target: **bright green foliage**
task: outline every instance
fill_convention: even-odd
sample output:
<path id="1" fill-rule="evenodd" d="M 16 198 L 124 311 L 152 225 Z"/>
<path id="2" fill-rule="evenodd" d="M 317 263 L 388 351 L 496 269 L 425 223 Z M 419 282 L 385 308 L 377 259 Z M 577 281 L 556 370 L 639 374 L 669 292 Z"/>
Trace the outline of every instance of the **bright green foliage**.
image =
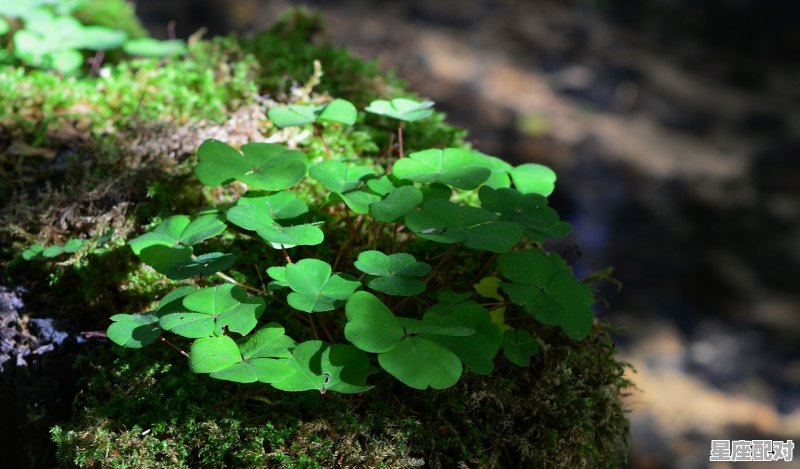
<path id="1" fill-rule="evenodd" d="M 159 319 L 155 314 L 151 313 L 145 314 L 119 314 L 115 315 L 110 318 L 114 322 L 108 327 L 107 336 L 110 340 L 124 347 L 131 348 L 141 348 L 155 341 L 161 334 L 161 329 L 158 323 Z"/>
<path id="2" fill-rule="evenodd" d="M 441 149 L 431 149 L 413 153 L 407 158 L 401 159 L 395 164 L 393 173 L 396 177 L 422 183 L 428 183 L 439 182 L 460 189 L 474 189 L 487 180 L 491 174 L 491 170 L 479 165 L 475 154 L 469 151 L 455 148 Z"/>
<path id="3" fill-rule="evenodd" d="M 192 256 L 193 250 L 192 246 L 222 233 L 227 227 L 217 215 L 209 214 L 200 216 L 193 220 L 186 216 L 180 215 L 170 217 L 160 224 L 152 231 L 144 234 L 128 242 L 137 256 L 157 271 L 175 280 L 184 279 L 196 275 L 209 275 L 217 271 L 230 267 L 234 261 L 233 256 L 220 253 L 212 253 L 196 258 Z"/>
<path id="4" fill-rule="evenodd" d="M 425 290 L 425 283 L 417 278 L 428 274 L 431 269 L 429 264 L 422 262 L 417 262 L 413 255 L 405 253 L 387 255 L 379 251 L 366 251 L 359 254 L 358 259 L 353 266 L 368 275 L 376 276 L 367 282 L 368 287 L 390 295 L 407 296 L 417 295 Z"/>
<path id="5" fill-rule="evenodd" d="M 500 330 L 492 321 L 488 311 L 476 303 L 472 302 L 465 302 L 455 306 L 451 312 L 444 314 L 429 310 L 422 319 L 427 323 L 450 327 L 454 325 L 459 325 L 475 331 L 474 335 L 466 336 L 451 336 L 439 335 L 427 336 L 427 338 L 445 347 L 455 353 L 465 366 L 479 374 L 490 375 L 494 367 L 494 358 L 498 352 L 502 341 Z"/>
<path id="6" fill-rule="evenodd" d="M 347 323 L 345 327 L 345 337 L 359 349 L 369 352 L 378 353 L 378 361 L 382 368 L 410 387 L 421 389 L 428 388 L 441 389 L 449 387 L 457 382 L 462 372 L 462 363 L 457 355 L 428 338 L 415 334 L 423 333 L 447 336 L 469 336 L 474 334 L 474 330 L 462 327 L 457 321 L 447 318 L 435 323 L 398 318 L 375 296 L 366 292 L 358 292 L 351 297 L 346 306 Z"/>
<path id="7" fill-rule="evenodd" d="M 374 170 L 366 166 L 354 165 L 349 165 L 341 161 L 333 160 L 325 160 L 313 166 L 309 170 L 310 176 L 320 182 L 327 190 L 335 192 L 344 193 L 349 192 L 361 186 L 364 181 L 375 176 Z"/>
<path id="8" fill-rule="evenodd" d="M 296 263 L 291 263 L 282 268 L 270 268 L 267 273 L 276 280 L 285 284 L 294 291 L 288 295 L 287 300 L 290 306 L 301 311 L 310 312 L 328 311 L 336 308 L 349 298 L 357 288 L 361 285 L 359 281 L 346 279 L 338 274 L 332 274 L 332 267 L 326 262 L 315 259 L 303 259 Z"/>
<path id="9" fill-rule="evenodd" d="M 279 127 L 284 127 L 301 126 L 317 122 L 336 123 L 347 125 L 353 125 L 357 117 L 357 111 L 354 105 L 348 101 L 343 99 L 337 99 L 323 106 L 305 105 L 298 105 L 294 104 L 286 106 L 274 107 L 269 110 L 268 115 L 275 125 Z"/>
<path id="10" fill-rule="evenodd" d="M 275 323 L 270 323 L 253 333 L 246 342 L 240 345 L 241 360 L 219 369 L 209 374 L 212 378 L 243 383 L 261 382 L 266 383 L 272 383 L 286 378 L 293 372 L 286 367 L 285 359 L 291 356 L 290 350 L 295 346 L 295 342 L 290 337 L 286 336 L 282 327 Z"/>
<path id="11" fill-rule="evenodd" d="M 181 40 L 158 40 L 151 38 L 140 38 L 126 41 L 123 45 L 123 49 L 127 54 L 145 57 L 164 57 L 182 55 L 186 53 L 187 49 L 186 44 Z"/>
<path id="12" fill-rule="evenodd" d="M 63 245 L 52 245 L 45 248 L 42 244 L 35 244 L 23 251 L 22 256 L 24 260 L 37 260 L 56 257 L 64 253 L 76 253 L 86 242 L 86 240 L 75 238 L 71 238 Z"/>
<path id="13" fill-rule="evenodd" d="M 302 152 L 287 149 L 281 145 L 266 143 L 252 143 L 241 146 L 242 154 L 225 143 L 215 140 L 206 140 L 198 150 L 199 162 L 194 171 L 201 183 L 210 186 L 224 185 L 236 179 L 257 189 L 268 191 L 278 191 L 290 188 L 302 180 L 306 172 L 307 158 Z"/>
<path id="14" fill-rule="evenodd" d="M 189 356 L 189 365 L 192 371 L 196 373 L 211 373 L 218 372 L 235 364 L 240 362 L 242 358 L 238 348 L 234 340 L 228 336 L 203 337 L 199 338 L 193 342 Z"/>
<path id="15" fill-rule="evenodd" d="M 398 98 L 390 101 L 384 100 L 378 100 L 372 101 L 365 111 L 403 121 L 410 122 L 420 120 L 430 116 L 433 112 L 432 107 L 435 103 L 426 100 L 420 102 L 409 99 L 402 98 Z"/>
<path id="16" fill-rule="evenodd" d="M 356 292 L 347 303 L 346 312 L 348 322 L 345 328 L 345 335 L 348 340 L 363 351 L 374 353 L 379 353 L 391 350 L 405 336 L 405 332 L 399 319 L 375 296 L 366 292 Z"/>
<path id="17" fill-rule="evenodd" d="M 324 235 L 318 226 L 311 224 L 283 225 L 276 220 L 292 220 L 306 213 L 308 209 L 304 202 L 289 192 L 280 192 L 273 195 L 266 196 L 244 197 L 240 199 L 236 206 L 229 208 L 226 214 L 228 221 L 247 230 L 255 231 L 265 240 L 277 248 L 288 248 L 300 245 L 317 245 L 323 241 Z"/>
<path id="18" fill-rule="evenodd" d="M 542 241 L 548 238 L 559 238 L 567 235 L 571 230 L 571 225 L 560 220 L 557 212 L 551 208 L 547 206 L 547 199 L 539 194 L 533 193 L 524 194 L 515 189 L 505 188 L 493 189 L 484 185 L 479 191 L 481 206 L 485 209 L 499 214 L 501 220 L 514 223 L 523 227 L 528 238 L 534 241 Z"/>
<path id="19" fill-rule="evenodd" d="M 369 212 L 375 219 L 384 222 L 396 222 L 416 208 L 423 202 L 424 196 L 423 191 L 412 185 L 398 187 L 386 194 L 384 198 L 377 202 L 373 203 L 369 206 Z"/>
<path id="20" fill-rule="evenodd" d="M 79 49 L 105 50 L 120 47 L 127 37 L 124 32 L 100 26 L 85 26 L 73 17 L 67 16 L 56 16 L 41 8 L 35 13 L 26 17 L 25 28 L 17 31 L 14 35 L 14 50 L 17 58 L 32 66 L 55 69 L 63 73 L 71 73 L 81 67 L 84 59 Z"/>
<path id="21" fill-rule="evenodd" d="M 463 242 L 465 246 L 475 249 L 500 253 L 508 251 L 522 239 L 523 229 L 517 224 L 503 221 L 494 213 L 475 207 L 458 205 L 442 199 L 434 199 L 423 203 L 421 210 L 409 213 L 405 218 L 406 226 L 423 238 L 442 243 L 450 244 Z"/>
<path id="22" fill-rule="evenodd" d="M 592 328 L 593 316 L 591 306 L 594 302 L 594 297 L 589 287 L 575 278 L 562 258 L 538 249 L 524 251 L 504 254 L 498 257 L 500 272 L 512 283 L 503 283 L 502 289 L 514 303 L 523 306 L 528 313 L 540 322 L 550 325 L 558 325 L 569 336 L 575 339 L 583 339 Z"/>
<path id="23" fill-rule="evenodd" d="M 368 167 L 359 165 L 349 165 L 341 161 L 333 160 L 325 160 L 309 168 L 309 174 L 331 192 L 328 200 L 334 202 L 339 201 L 343 202 L 353 211 L 360 214 L 367 214 L 371 205 L 380 200 L 380 196 L 364 188 L 364 183 L 372 180 L 375 176 L 374 170 Z"/>
<path id="24" fill-rule="evenodd" d="M 81 68 L 85 60 L 80 50 L 105 51 L 122 47 L 127 53 L 151 57 L 180 54 L 186 52 L 186 45 L 181 41 L 159 41 L 144 37 L 145 31 L 135 20 L 130 9 L 116 2 L 94 3 L 103 11 L 93 15 L 89 13 L 90 6 L 74 11 L 78 7 L 84 7 L 85 0 L 55 2 L 46 0 L 2 0 L 0 4 L 0 15 L 21 19 L 24 25 L 12 35 L 14 56 L 29 66 L 55 70 L 64 74 L 70 74 Z M 113 28 L 102 25 L 112 14 L 125 18 L 126 24 L 115 24 Z M 0 17 L 0 35 L 8 32 L 9 24 Z M 92 24 L 83 24 L 78 17 L 90 17 Z M 116 27 L 126 28 L 135 38 L 126 42 L 129 33 Z"/>
<path id="25" fill-rule="evenodd" d="M 365 391 L 373 387 L 366 384 L 367 376 L 377 370 L 370 365 L 368 356 L 363 352 L 350 345 L 337 344 L 331 345 L 317 340 L 300 343 L 293 349 L 290 357 L 285 360 L 288 376 L 271 384 L 276 388 L 285 391 L 296 391 L 317 390 L 323 393 L 330 390 L 342 393 L 356 393 Z"/>
<path id="26" fill-rule="evenodd" d="M 516 167 L 511 170 L 510 174 L 516 188 L 521 192 L 525 194 L 532 193 L 539 194 L 545 197 L 550 195 L 554 189 L 556 178 L 555 172 L 551 169 L 543 165 L 531 163 L 527 163 Z"/>
<path id="27" fill-rule="evenodd" d="M 530 333 L 524 330 L 517 330 L 511 329 L 506 331 L 503 336 L 503 349 L 505 357 L 510 361 L 518 366 L 525 367 L 529 365 L 531 356 L 537 353 L 539 349 L 539 343 L 532 337 Z"/>
<path id="28" fill-rule="evenodd" d="M 221 336 L 227 331 L 248 335 L 257 326 L 257 320 L 263 312 L 265 307 L 263 299 L 255 297 L 249 297 L 241 287 L 227 284 L 216 287 L 210 287 L 192 292 L 183 297 L 180 305 L 173 304 L 166 312 L 161 311 L 159 323 L 163 329 L 188 338 L 197 338 L 214 335 Z"/>
<path id="29" fill-rule="evenodd" d="M 548 168 L 533 163 L 515 167 L 495 157 L 460 148 L 424 149 L 394 161 L 391 172 L 369 159 L 327 157 L 310 165 L 305 153 L 272 143 L 249 143 L 238 150 L 218 140 L 206 140 L 199 148 L 195 174 L 202 184 L 214 187 L 241 182 L 229 189 L 220 189 L 228 203 L 194 218 L 174 216 L 129 243 L 135 254 L 172 280 L 206 276 L 235 267 L 235 255 L 218 252 L 194 255 L 193 246 L 224 233 L 228 223 L 238 228 L 215 243 L 225 245 L 243 231 L 255 232 L 267 245 L 282 251 L 285 262 L 264 266 L 272 282 L 262 290 L 247 284 L 246 288 L 268 297 L 288 287 L 286 299 L 275 298 L 275 302 L 314 316 L 297 315 L 312 330 L 292 329 L 292 334 L 313 335 L 298 343 L 275 322 L 256 331 L 266 300 L 249 296 L 233 276 L 219 275 L 230 283 L 198 289 L 175 289 L 151 314 L 116 316 L 109 331 L 115 343 L 138 348 L 158 338 L 163 329 L 194 340 L 189 358 L 192 370 L 222 380 L 244 383 L 264 382 L 280 390 L 355 393 L 371 388 L 366 379 L 377 370 L 374 365 L 415 389 L 443 389 L 454 385 L 466 370 L 483 375 L 492 374 L 501 347 L 507 359 L 518 365 L 529 363 L 539 344 L 527 330 L 510 326 L 530 317 L 546 325 L 558 325 L 571 339 L 585 338 L 593 324 L 591 289 L 577 279 L 559 256 L 544 253 L 536 243 L 567 234 L 570 228 L 546 202 L 556 177 Z M 338 131 L 339 126 L 319 126 L 320 121 L 350 124 L 357 114 L 351 103 L 337 99 L 325 106 L 290 105 L 271 109 L 270 116 L 276 126 L 315 124 L 317 133 Z M 474 285 L 455 280 L 461 289 L 473 287 L 475 292 L 426 294 L 431 282 L 437 283 L 434 291 L 448 286 L 453 274 L 471 276 L 474 269 L 488 270 L 494 261 L 473 265 L 480 255 L 462 256 L 465 266 L 447 262 L 458 244 L 468 249 L 499 254 L 495 265 L 506 281 L 489 275 Z M 431 114 L 430 104 L 401 100 L 374 102 L 367 110 L 410 122 Z M 363 281 L 367 288 L 386 295 L 399 316 L 374 294 L 360 290 Z M 436 268 L 417 259 L 420 253 L 440 259 Z M 286 249 L 299 246 L 304 257 L 292 262 Z M 430 241 L 453 246 L 443 252 L 424 245 Z M 328 239 L 323 227 L 330 232 L 337 245 L 322 245 Z M 239 344 L 229 336 L 234 332 L 246 337 Z M 346 322 L 341 326 L 342 316 L 334 311 L 344 306 Z M 391 296 L 411 297 L 393 303 Z M 351 344 L 335 343 L 338 336 Z"/>

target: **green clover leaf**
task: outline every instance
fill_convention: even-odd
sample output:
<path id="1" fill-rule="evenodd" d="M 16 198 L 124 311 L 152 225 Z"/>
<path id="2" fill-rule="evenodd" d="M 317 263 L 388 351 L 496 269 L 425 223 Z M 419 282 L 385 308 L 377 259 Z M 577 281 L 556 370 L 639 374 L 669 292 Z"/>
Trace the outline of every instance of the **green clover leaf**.
<path id="1" fill-rule="evenodd" d="M 592 326 L 594 317 L 591 307 L 594 302 L 594 298 L 591 289 L 572 275 L 569 268 L 559 256 L 535 249 L 520 252 L 506 253 L 498 257 L 500 272 L 512 283 L 504 283 L 501 287 L 508 295 L 512 302 L 524 307 L 529 314 L 544 324 L 560 326 L 563 332 L 573 339 L 581 339 L 587 336 Z"/>
<path id="2" fill-rule="evenodd" d="M 369 212 L 375 219 L 385 222 L 394 222 L 408 214 L 420 205 L 423 201 L 423 194 L 421 190 L 411 185 L 396 187 L 390 192 L 380 201 L 373 203 L 369 206 Z"/>
<path id="3" fill-rule="evenodd" d="M 332 202 L 335 201 L 342 201 L 353 211 L 358 214 L 365 214 L 369 213 L 369 207 L 373 204 L 381 200 L 381 196 L 365 190 L 354 190 L 346 193 L 332 192 L 329 196 L 328 200 Z"/>
<path id="4" fill-rule="evenodd" d="M 269 323 L 252 334 L 239 348 L 243 361 L 235 363 L 230 366 L 211 373 L 210 377 L 218 379 L 244 383 L 260 382 L 270 383 L 287 378 L 292 372 L 287 366 L 285 358 L 289 358 L 291 354 L 290 349 L 295 346 L 295 341 L 285 335 L 285 329 L 276 323 Z"/>
<path id="5" fill-rule="evenodd" d="M 403 121 L 410 122 L 420 120 L 429 116 L 433 113 L 432 109 L 434 102 L 425 100 L 420 102 L 404 98 L 398 98 L 390 101 L 384 100 L 373 100 L 365 110 L 365 111 Z"/>
<path id="6" fill-rule="evenodd" d="M 336 123 L 347 125 L 353 125 L 357 118 L 357 111 L 354 105 L 349 101 L 342 99 L 336 99 L 331 102 L 322 106 L 292 104 L 285 106 L 279 106 L 271 108 L 268 112 L 268 116 L 276 126 L 282 128 L 296 126 L 301 126 L 317 122 Z"/>
<path id="7" fill-rule="evenodd" d="M 332 274 L 331 266 L 326 262 L 315 259 L 304 259 L 294 263 L 288 264 L 285 268 L 285 281 L 293 291 L 287 298 L 289 305 L 296 309 L 307 312 L 314 312 L 333 310 L 350 297 L 360 285 L 360 281 L 348 280 L 337 274 Z"/>
<path id="8" fill-rule="evenodd" d="M 366 166 L 354 165 L 349 165 L 341 161 L 331 160 L 325 160 L 313 166 L 309 170 L 310 176 L 323 184 L 326 189 L 333 192 L 345 193 L 357 188 L 361 185 L 364 180 L 375 174 L 373 170 Z"/>
<path id="9" fill-rule="evenodd" d="M 358 348 L 367 352 L 376 353 L 385 352 L 394 348 L 405 335 L 405 331 L 399 319 L 376 297 L 368 292 L 361 291 L 353 294 L 346 304 L 345 312 L 348 320 L 344 330 L 346 339 Z"/>
<path id="10" fill-rule="evenodd" d="M 459 357 L 446 348 L 426 338 L 414 334 L 420 333 L 465 336 L 474 334 L 474 330 L 458 325 L 439 326 L 408 318 L 398 318 L 376 297 L 370 293 L 361 291 L 354 294 L 348 301 L 346 307 L 346 314 L 348 321 L 345 326 L 345 338 L 358 348 L 364 351 L 378 354 L 378 360 L 381 367 L 406 385 L 418 389 L 434 388 L 441 389 L 451 386 L 457 382 L 462 372 L 462 365 Z"/>
<path id="11" fill-rule="evenodd" d="M 229 284 L 219 286 L 206 288 L 189 293 L 183 297 L 180 305 L 175 304 L 174 300 L 170 302 L 170 306 L 163 311 L 158 311 L 160 318 L 159 324 L 164 329 L 179 335 L 190 338 L 196 338 L 214 335 L 223 335 L 226 329 L 243 335 L 249 334 L 256 326 L 258 317 L 264 312 L 265 302 L 260 298 L 247 296 L 243 288 Z"/>
<path id="12" fill-rule="evenodd" d="M 453 386 L 459 379 L 463 370 L 461 360 L 452 352 L 446 348 L 432 341 L 422 337 L 410 336 L 401 341 L 398 345 L 391 350 L 378 355 L 378 361 L 382 368 L 408 386 L 416 389 L 423 390 L 429 387 L 436 389 L 443 389 Z"/>
<path id="13" fill-rule="evenodd" d="M 308 212 L 308 206 L 299 197 L 292 193 L 287 191 L 282 191 L 274 194 L 268 195 L 263 192 L 251 191 L 242 196 L 237 202 L 237 205 L 246 205 L 255 207 L 260 211 L 265 211 L 267 216 L 274 220 L 282 220 L 293 219 L 305 214 Z"/>
<path id="14" fill-rule="evenodd" d="M 527 367 L 530 363 L 530 357 L 539 351 L 539 344 L 527 331 L 511 329 L 505 332 L 503 336 L 503 349 L 505 357 L 510 361 L 515 364 L 522 367 Z"/>
<path id="15" fill-rule="evenodd" d="M 312 105 L 302 105 L 290 104 L 292 105 L 273 107 L 268 112 L 268 116 L 278 128 L 307 125 L 316 121 L 316 106 Z"/>
<path id="16" fill-rule="evenodd" d="M 224 143 L 216 140 L 205 140 L 198 150 L 199 161 L 194 171 L 202 184 L 209 186 L 222 185 L 236 179 L 257 189 L 268 191 L 279 191 L 293 187 L 305 177 L 307 158 L 301 151 L 287 149 L 280 145 L 268 143 L 250 143 L 241 146 L 241 153 Z"/>
<path id="17" fill-rule="evenodd" d="M 488 311 L 476 303 L 472 301 L 456 305 L 451 313 L 443 314 L 428 310 L 423 318 L 423 322 L 446 326 L 462 326 L 474 331 L 474 335 L 464 336 L 424 336 L 427 338 L 445 347 L 455 353 L 467 368 L 471 369 L 479 374 L 486 375 L 490 374 L 494 368 L 493 360 L 499 350 L 502 341 L 502 337 L 499 329 L 492 321 Z"/>
<path id="18" fill-rule="evenodd" d="M 486 210 L 475 207 L 458 205 L 442 199 L 432 199 L 423 203 L 420 210 L 408 214 L 405 218 L 406 226 L 422 238 L 449 244 L 463 242 L 465 246 L 474 249 L 500 253 L 508 251 L 522 239 L 523 229 L 518 224 L 499 220 L 499 216 Z"/>
<path id="19" fill-rule="evenodd" d="M 135 55 L 145 57 L 167 57 L 186 54 L 187 47 L 184 41 L 175 39 L 171 40 L 158 40 L 151 38 L 138 38 L 126 41 L 122 46 L 124 52 L 131 55 Z"/>
<path id="20" fill-rule="evenodd" d="M 318 340 L 314 340 L 300 343 L 292 350 L 291 357 L 285 360 L 287 369 L 292 371 L 286 378 L 272 383 L 273 387 L 286 391 L 296 391 L 317 390 L 323 393 L 329 390 L 342 393 L 356 393 L 365 391 L 373 387 L 366 384 L 366 378 L 377 370 L 370 365 L 368 357 L 364 352 L 350 345 L 338 344 L 330 345 Z"/>
<path id="21" fill-rule="evenodd" d="M 151 266 L 157 271 L 173 279 L 179 279 L 190 278 L 182 273 L 192 265 L 192 245 L 221 234 L 228 227 L 216 215 L 210 214 L 201 216 L 193 220 L 186 216 L 180 215 L 170 217 L 160 224 L 153 230 L 128 242 L 134 252 L 142 261 Z M 227 258 L 224 262 L 215 265 L 223 265 L 233 261 Z"/>
<path id="22" fill-rule="evenodd" d="M 243 198 L 226 212 L 227 219 L 232 223 L 247 230 L 256 231 L 258 235 L 278 248 L 282 246 L 287 248 L 299 245 L 318 245 L 324 240 L 324 235 L 321 229 L 313 224 L 304 224 L 284 226 L 273 219 L 272 214 L 281 217 L 298 216 L 307 211 L 307 207 L 301 201 L 299 205 L 295 196 L 284 196 L 279 193 L 272 196 L 247 199 Z"/>
<path id="23" fill-rule="evenodd" d="M 243 361 L 237 345 L 233 339 L 228 336 L 223 335 L 214 337 L 205 337 L 199 338 L 193 342 L 189 355 L 189 365 L 191 370 L 196 373 L 211 373 L 219 371 Z"/>
<path id="24" fill-rule="evenodd" d="M 479 191 L 479 196 L 483 208 L 499 214 L 501 220 L 518 224 L 524 228 L 526 236 L 533 241 L 541 242 L 549 238 L 559 238 L 567 235 L 571 230 L 571 225 L 560 220 L 556 211 L 547 206 L 547 199 L 543 196 L 534 193 L 524 194 L 515 189 L 501 188 L 496 190 L 484 185 Z"/>
<path id="25" fill-rule="evenodd" d="M 514 167 L 510 174 L 516 188 L 524 194 L 533 193 L 548 197 L 553 191 L 555 186 L 556 176 L 555 172 L 547 166 L 533 163 L 529 163 Z"/>
<path id="26" fill-rule="evenodd" d="M 354 265 L 358 270 L 376 277 L 368 281 L 367 285 L 373 289 L 390 295 L 405 296 L 417 295 L 425 290 L 425 283 L 417 278 L 428 274 L 431 269 L 429 264 L 416 261 L 413 255 L 405 253 L 387 255 L 378 251 L 366 251 L 359 254 L 358 258 Z"/>
<path id="27" fill-rule="evenodd" d="M 108 328 L 106 333 L 108 338 L 113 342 L 121 346 L 128 348 L 141 348 L 155 341 L 161 335 L 161 329 L 158 323 L 159 319 L 153 312 L 144 314 L 118 314 L 111 316 L 110 320 L 114 321 Z"/>
<path id="28" fill-rule="evenodd" d="M 395 163 L 393 170 L 393 175 L 399 178 L 421 183 L 429 183 L 438 182 L 461 189 L 474 189 L 487 180 L 491 174 L 491 170 L 481 166 L 479 161 L 471 151 L 455 148 L 431 149 L 412 153 L 406 158 L 402 158 Z"/>
<path id="29" fill-rule="evenodd" d="M 235 255 L 216 252 L 212 252 L 195 257 L 188 260 L 179 262 L 170 266 L 165 269 L 165 275 L 171 279 L 176 280 L 181 280 L 190 278 L 196 276 L 209 276 L 232 267 L 236 259 Z"/>
<path id="30" fill-rule="evenodd" d="M 357 111 L 354 105 L 350 102 L 344 99 L 339 98 L 332 101 L 317 111 L 317 121 L 323 122 L 336 123 L 347 125 L 353 125 L 357 118 Z"/>

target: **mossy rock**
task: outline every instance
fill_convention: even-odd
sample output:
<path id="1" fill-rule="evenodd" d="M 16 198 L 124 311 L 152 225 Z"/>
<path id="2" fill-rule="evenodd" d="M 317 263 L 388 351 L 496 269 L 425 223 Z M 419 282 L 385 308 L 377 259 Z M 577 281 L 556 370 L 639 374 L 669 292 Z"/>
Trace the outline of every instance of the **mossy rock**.
<path id="1" fill-rule="evenodd" d="M 419 392 L 385 381 L 366 394 L 354 395 L 279 392 L 267 386 L 235 385 L 192 374 L 172 350 L 165 348 L 150 349 L 147 353 L 120 352 L 118 357 L 84 363 L 82 369 L 91 376 L 86 392 L 76 405 L 76 420 L 52 429 L 60 460 L 65 466 L 96 467 L 453 467 L 616 467 L 624 457 L 629 424 L 618 395 L 629 384 L 623 377 L 626 366 L 617 361 L 605 325 L 599 325 L 588 340 L 575 344 L 551 329 L 540 331 L 549 344 L 545 352 L 536 356 L 529 367 L 499 366 L 491 377 L 470 375 L 448 390 Z"/>
<path id="2" fill-rule="evenodd" d="M 0 202 L 11 202 L 0 217 L 0 232 L 8 241 L 0 250 L 4 281 L 34 285 L 32 307 L 68 317 L 80 331 L 106 328 L 110 314 L 145 311 L 146 299 L 165 292 L 168 286 L 134 265 L 126 240 L 171 214 L 192 211 L 221 195 L 192 181 L 190 164 L 199 142 L 208 137 L 242 142 L 279 131 L 266 119 L 264 101 L 282 102 L 314 74 L 314 61 L 321 62 L 325 74 L 308 98 L 323 101 L 335 96 L 350 99 L 360 107 L 376 97 L 412 96 L 401 82 L 339 48 L 318 43 L 319 17 L 304 10 L 291 10 L 274 28 L 251 39 L 217 38 L 191 44 L 186 60 L 141 60 L 112 64 L 100 78 L 59 78 L 47 72 L 10 67 L 0 70 L 0 88 L 14 91 L 0 97 L 0 131 L 15 143 L 40 150 L 17 157 L 8 145 L 0 150 L 13 164 L 0 165 L 0 180 L 24 180 L 31 185 L 27 194 L 11 196 L 0 185 Z M 169 348 L 155 345 L 140 351 L 124 351 L 110 344 L 86 345 L 75 367 L 84 382 L 73 409 L 74 418 L 56 426 L 50 431 L 63 467 L 616 467 L 625 457 L 629 425 L 619 395 L 630 383 L 623 377 L 627 366 L 617 360 L 608 325 L 598 322 L 588 338 L 576 343 L 555 328 L 538 325 L 532 330 L 543 348 L 524 369 L 499 359 L 492 377 L 467 374 L 455 387 L 440 391 L 414 391 L 392 380 L 376 380 L 374 389 L 360 395 L 279 392 L 268 386 L 233 384 L 190 373 L 185 360 Z M 380 117 L 361 115 L 356 130 L 338 129 L 327 135 L 329 145 L 348 153 L 376 159 L 393 129 Z M 96 239 L 111 227 L 115 228 L 113 239 L 100 250 L 83 250 L 52 265 L 22 262 L 20 252 L 32 243 L 56 244 L 71 236 Z M 468 147 L 465 131 L 445 124 L 443 114 L 437 112 L 430 119 L 405 127 L 409 151 L 433 147 Z M 221 239 L 226 248 L 242 257 L 276 255 Z M 70 149 L 67 170 L 54 169 L 51 156 Z M 325 152 L 315 141 L 293 141 L 311 155 Z M 467 253 L 453 262 L 476 264 L 480 259 Z M 237 280 L 257 284 L 255 274 L 238 273 Z M 332 234 L 329 242 L 344 242 L 347 233 Z M 287 142 L 299 136 L 290 130 L 280 134 Z"/>

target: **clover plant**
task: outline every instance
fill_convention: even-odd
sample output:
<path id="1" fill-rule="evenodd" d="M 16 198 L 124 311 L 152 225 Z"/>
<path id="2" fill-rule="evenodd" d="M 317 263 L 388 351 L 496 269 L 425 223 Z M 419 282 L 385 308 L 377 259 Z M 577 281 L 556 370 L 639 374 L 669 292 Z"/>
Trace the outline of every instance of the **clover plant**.
<path id="1" fill-rule="evenodd" d="M 535 327 L 557 327 L 575 341 L 587 336 L 592 326 L 594 297 L 589 286 L 577 279 L 562 258 L 543 249 L 542 241 L 567 235 L 571 229 L 547 203 L 556 179 L 550 168 L 532 163 L 514 166 L 482 153 L 457 148 L 427 149 L 397 158 L 392 168 L 367 155 L 309 154 L 272 143 L 248 143 L 237 149 L 217 140 L 207 140 L 198 148 L 195 174 L 202 184 L 214 190 L 222 204 L 192 216 L 174 215 L 128 243 L 136 255 L 152 268 L 179 283 L 147 314 L 115 314 L 107 333 L 112 342 L 135 349 L 160 340 L 182 352 L 194 372 L 237 383 L 266 383 L 280 390 L 355 393 L 369 390 L 376 382 L 371 375 L 384 372 L 414 389 L 453 387 L 465 371 L 491 375 L 500 352 L 514 365 L 527 366 L 540 347 Z M 268 115 L 278 127 L 315 125 L 321 138 L 327 125 L 352 125 L 358 117 L 351 103 L 337 99 L 326 105 L 292 105 L 273 108 Z M 430 116 L 432 103 L 399 99 L 373 102 L 366 110 L 406 122 Z M 250 280 L 255 270 L 261 286 Z M 293 325 L 291 337 L 282 324 Z M 165 333 L 181 337 L 172 342 Z"/>
<path id="2" fill-rule="evenodd" d="M 13 32 L 12 40 L 14 57 L 30 66 L 55 70 L 64 74 L 73 73 L 81 67 L 84 61 L 81 49 L 99 52 L 122 47 L 128 54 L 156 57 L 185 53 L 185 46 L 182 40 L 160 41 L 149 38 L 143 38 L 127 40 L 127 34 L 121 30 L 95 25 L 85 25 L 71 15 L 72 11 L 82 4 L 84 0 L 0 0 L 0 36 L 12 30 L 11 24 L 3 17 L 19 19 L 23 26 Z"/>

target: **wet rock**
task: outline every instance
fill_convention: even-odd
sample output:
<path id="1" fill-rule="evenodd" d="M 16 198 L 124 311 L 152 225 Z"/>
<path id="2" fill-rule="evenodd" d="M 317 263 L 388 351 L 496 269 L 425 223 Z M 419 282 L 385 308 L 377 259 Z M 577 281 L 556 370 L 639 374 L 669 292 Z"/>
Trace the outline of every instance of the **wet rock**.
<path id="1" fill-rule="evenodd" d="M 24 289 L 10 290 L 0 284 L 0 420 L 3 424 L 0 428 L 0 450 L 11 458 L 4 467 L 52 467 L 54 463 L 51 444 L 49 440 L 49 428 L 55 423 L 69 418 L 76 387 L 72 366 L 77 352 L 75 339 L 56 321 L 51 318 L 30 318 L 24 314 L 24 304 L 21 298 Z"/>

